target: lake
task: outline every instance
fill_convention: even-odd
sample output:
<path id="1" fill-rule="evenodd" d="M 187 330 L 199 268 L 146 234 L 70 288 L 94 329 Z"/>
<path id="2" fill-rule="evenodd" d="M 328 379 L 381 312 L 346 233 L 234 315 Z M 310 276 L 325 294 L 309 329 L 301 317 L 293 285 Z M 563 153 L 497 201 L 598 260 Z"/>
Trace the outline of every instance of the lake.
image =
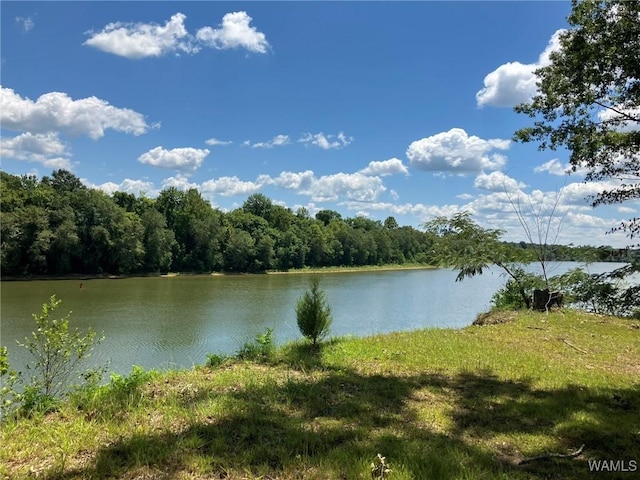
<path id="1" fill-rule="evenodd" d="M 105 339 L 92 356 L 92 364 L 109 363 L 109 371 L 128 374 L 134 364 L 147 368 L 188 368 L 205 362 L 207 353 L 233 354 L 246 342 L 270 328 L 274 328 L 274 338 L 277 344 L 300 338 L 295 315 L 295 302 L 309 286 L 310 274 L 296 274 L 158 277 L 82 280 L 61 280 L 2 282 L 0 343 L 9 348 L 9 357 L 12 367 L 21 370 L 28 359 L 25 349 L 18 346 L 16 340 L 23 340 L 35 328 L 32 313 L 40 312 L 43 303 L 54 293 L 63 301 L 54 318 L 59 318 L 71 310 L 71 327 L 90 328 L 104 333 Z M 321 288 L 325 291 L 333 312 L 332 336 L 367 336 L 373 334 L 436 327 L 460 328 L 471 324 L 478 314 L 489 309 L 491 297 L 506 281 L 500 270 L 493 267 L 480 276 L 455 283 L 456 272 L 446 269 L 436 269 L 327 273 L 321 274 Z M 623 264 L 599 263 L 589 265 L 588 270 L 593 273 L 613 270 Z M 550 274 L 555 275 L 581 264 L 561 261 L 552 267 Z"/>

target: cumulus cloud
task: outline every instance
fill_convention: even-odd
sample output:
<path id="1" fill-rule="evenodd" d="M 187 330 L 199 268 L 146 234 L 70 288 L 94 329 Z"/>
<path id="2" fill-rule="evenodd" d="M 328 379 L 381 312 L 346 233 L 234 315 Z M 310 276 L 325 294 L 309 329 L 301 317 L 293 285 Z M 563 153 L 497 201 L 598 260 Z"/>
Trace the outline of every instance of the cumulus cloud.
<path id="1" fill-rule="evenodd" d="M 185 172 L 193 172 L 199 168 L 210 151 L 207 149 L 198 149 L 189 147 L 183 148 L 176 148 L 168 150 L 158 146 L 141 155 L 137 160 L 141 163 L 151 165 L 155 167 L 179 170 Z"/>
<path id="2" fill-rule="evenodd" d="M 592 198 L 603 191 L 618 188 L 620 187 L 620 181 L 610 180 L 608 181 L 584 182 L 571 183 L 564 186 L 560 191 L 563 203 L 570 205 L 587 207 L 591 205 Z"/>
<path id="3" fill-rule="evenodd" d="M 3 107 L 0 111 L 0 126 L 9 130 L 28 131 L 34 133 L 42 133 L 57 131 L 73 135 L 87 135 L 93 139 L 103 137 L 106 129 L 111 129 L 128 134 L 139 135 L 146 133 L 149 128 L 143 115 L 132 110 L 114 107 L 107 102 L 94 96 L 78 100 L 74 100 L 65 93 L 59 92 L 52 92 L 41 95 L 35 102 L 27 98 L 23 98 L 12 89 L 0 87 L 0 103 Z"/>
<path id="4" fill-rule="evenodd" d="M 12 138 L 0 138 L 0 157 L 39 163 L 49 168 L 57 169 L 58 168 L 71 169 L 71 163 L 69 159 L 70 154 L 66 146 L 59 138 L 58 134 L 53 132 L 49 132 L 45 134 L 34 134 L 27 132 Z"/>
<path id="5" fill-rule="evenodd" d="M 32 17 L 23 17 L 19 16 L 15 18 L 16 23 L 18 23 L 22 29 L 23 32 L 26 33 L 33 29 L 35 25 L 35 24 L 31 18 Z"/>
<path id="6" fill-rule="evenodd" d="M 359 170 L 361 174 L 373 176 L 387 176 L 397 174 L 404 174 L 408 176 L 409 172 L 407 168 L 400 159 L 393 158 L 385 161 L 371 161 L 365 169 Z"/>
<path id="7" fill-rule="evenodd" d="M 217 179 L 212 179 L 204 182 L 201 187 L 202 191 L 209 194 L 214 194 L 224 196 L 250 195 L 259 191 L 262 186 L 261 182 L 242 181 L 238 177 L 235 176 L 231 177 L 221 177 Z"/>
<path id="8" fill-rule="evenodd" d="M 342 148 L 348 145 L 353 141 L 353 137 L 348 137 L 342 132 L 340 132 L 336 135 L 326 135 L 322 132 L 316 134 L 306 133 L 297 141 L 306 145 L 314 145 L 325 150 Z"/>
<path id="9" fill-rule="evenodd" d="M 250 146 L 253 148 L 272 148 L 278 146 L 282 146 L 290 144 L 290 136 L 281 134 L 276 136 L 272 139 L 268 141 L 255 143 Z"/>
<path id="10" fill-rule="evenodd" d="M 183 174 L 177 174 L 176 176 L 168 177 L 162 181 L 162 189 L 166 189 L 172 187 L 184 191 L 194 188 L 199 188 L 199 184 L 190 182 L 187 175 Z"/>
<path id="11" fill-rule="evenodd" d="M 319 177 L 316 181 L 312 183 L 311 188 L 300 193 L 311 195 L 312 199 L 318 201 L 322 200 L 327 201 L 337 200 L 341 195 L 351 200 L 362 201 L 372 201 L 378 198 L 378 196 L 386 190 L 381 179 L 377 177 L 371 177 L 357 172 L 352 174 L 340 173 Z"/>
<path id="12" fill-rule="evenodd" d="M 490 152 L 497 149 L 504 150 L 510 146 L 510 140 L 494 139 L 485 140 L 475 136 L 469 136 L 463 129 L 454 128 L 446 132 L 444 132 L 412 142 L 409 146 L 406 153 L 412 166 L 421 170 L 455 174 L 478 173 L 484 170 L 498 170 L 506 164 L 506 158 L 502 155 Z"/>
<path id="13" fill-rule="evenodd" d="M 196 35 L 197 39 L 207 46 L 217 49 L 224 49 L 243 48 L 255 53 L 266 53 L 270 46 L 266 39 L 265 34 L 259 31 L 254 27 L 250 25 L 252 18 L 244 11 L 228 13 L 223 17 L 221 25 L 217 28 L 205 27 L 198 30 Z"/>
<path id="14" fill-rule="evenodd" d="M 475 187 L 482 190 L 495 191 L 504 191 L 511 192 L 519 190 L 525 187 L 526 185 L 499 171 L 495 171 L 488 174 L 482 173 L 476 177 L 474 184 Z"/>
<path id="15" fill-rule="evenodd" d="M 224 146 L 229 145 L 233 143 L 232 141 L 225 141 L 214 138 L 210 138 L 205 141 L 206 144 L 212 146 Z"/>
<path id="16" fill-rule="evenodd" d="M 184 25 L 185 15 L 181 13 L 176 13 L 163 26 L 149 23 L 130 23 L 116 22 L 108 24 L 99 32 L 88 32 L 90 37 L 84 44 L 112 54 L 131 59 L 138 59 L 146 57 L 156 57 L 164 55 L 170 52 L 181 51 L 187 53 L 194 53 L 198 51 L 198 47 L 193 45 L 189 39 L 189 35 Z"/>
<path id="17" fill-rule="evenodd" d="M 484 79 L 484 87 L 476 93 L 477 105 L 481 107 L 487 105 L 499 107 L 512 107 L 520 103 L 527 102 L 536 94 L 537 90 L 535 70 L 550 65 L 550 54 L 560 48 L 560 35 L 566 30 L 560 29 L 553 34 L 546 48 L 540 55 L 536 63 L 524 64 L 516 61 L 505 63 L 487 75 Z"/>
<path id="18" fill-rule="evenodd" d="M 450 216 L 461 211 L 461 207 L 457 205 L 428 205 L 420 203 L 412 204 L 413 203 L 398 204 L 386 202 L 367 202 L 345 201 L 340 204 L 351 210 L 358 210 L 362 212 L 375 211 L 383 211 L 395 215 L 410 215 L 419 218 L 421 223 L 423 223 L 437 216 Z"/>
<path id="19" fill-rule="evenodd" d="M 262 177 L 262 183 L 292 190 L 301 195 L 309 195 L 313 201 L 335 201 L 342 197 L 350 200 L 361 201 L 373 201 L 387 189 L 380 178 L 366 175 L 359 172 L 353 173 L 344 173 L 340 172 L 335 174 L 317 177 L 312 171 L 308 170 L 303 172 L 282 172 L 276 177 Z"/>
<path id="20" fill-rule="evenodd" d="M 129 193 L 139 196 L 143 194 L 151 196 L 155 196 L 158 192 L 155 188 L 153 182 L 126 178 L 121 183 L 107 182 L 97 185 L 92 183 L 85 179 L 81 179 L 82 183 L 86 185 L 87 187 L 100 190 L 110 195 L 111 195 L 117 191 Z"/>
<path id="21" fill-rule="evenodd" d="M 559 159 L 552 159 L 534 168 L 534 173 L 539 173 L 546 172 L 552 175 L 562 176 L 567 174 L 570 167 L 566 164 L 562 164 Z"/>

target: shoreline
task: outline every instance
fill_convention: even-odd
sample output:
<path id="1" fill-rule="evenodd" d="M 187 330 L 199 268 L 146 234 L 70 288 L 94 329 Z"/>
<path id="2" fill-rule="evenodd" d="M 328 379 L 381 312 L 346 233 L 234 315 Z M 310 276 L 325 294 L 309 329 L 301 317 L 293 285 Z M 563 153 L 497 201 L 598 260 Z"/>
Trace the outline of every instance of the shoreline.
<path id="1" fill-rule="evenodd" d="M 0 276 L 0 282 L 62 280 L 102 280 L 109 279 L 114 280 L 132 278 L 168 278 L 183 277 L 206 276 L 226 276 L 259 275 L 304 274 L 325 273 L 348 273 L 409 270 L 436 269 L 440 267 L 432 265 L 406 264 L 408 265 L 396 264 L 391 264 L 387 265 L 378 265 L 347 267 L 326 267 L 294 269 L 286 271 L 269 270 L 264 272 L 228 272 L 216 271 L 209 273 L 175 272 L 161 273 L 133 274 L 114 275 L 110 274 L 83 274 L 75 273 L 62 275 L 48 274 L 36 274 L 20 276 Z"/>

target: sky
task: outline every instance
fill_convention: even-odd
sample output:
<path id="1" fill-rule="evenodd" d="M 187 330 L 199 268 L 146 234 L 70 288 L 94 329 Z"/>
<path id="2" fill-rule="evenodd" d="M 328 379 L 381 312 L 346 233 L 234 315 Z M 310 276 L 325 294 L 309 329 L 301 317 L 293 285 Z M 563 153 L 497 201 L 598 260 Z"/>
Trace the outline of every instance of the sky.
<path id="1" fill-rule="evenodd" d="M 312 215 L 322 209 L 336 210 L 345 217 L 364 216 L 379 221 L 393 215 L 400 224 L 419 228 L 433 217 L 467 211 L 484 227 L 503 229 L 506 241 L 528 240 L 515 212 L 522 212 L 535 242 L 547 229 L 535 227 L 535 218 L 546 220 L 555 205 L 548 239 L 549 243 L 625 246 L 631 242 L 623 235 L 605 233 L 621 221 L 640 214 L 639 202 L 591 208 L 588 198 L 607 184 L 584 183 L 584 172 L 567 175 L 568 151 L 539 151 L 537 145 L 512 142 L 513 132 L 530 124 L 531 119 L 513 111 L 513 105 L 528 101 L 536 92 L 534 69 L 547 64 L 570 11 L 570 2 L 89 2 L 27 2 L 1 1 L 0 140 L 1 169 L 12 174 L 50 175 L 57 168 L 69 169 L 87 185 L 111 193 L 117 190 L 154 197 L 165 187 L 197 188 L 212 205 L 225 211 L 240 207 L 249 195 L 259 192 L 294 211 L 304 206 Z"/>

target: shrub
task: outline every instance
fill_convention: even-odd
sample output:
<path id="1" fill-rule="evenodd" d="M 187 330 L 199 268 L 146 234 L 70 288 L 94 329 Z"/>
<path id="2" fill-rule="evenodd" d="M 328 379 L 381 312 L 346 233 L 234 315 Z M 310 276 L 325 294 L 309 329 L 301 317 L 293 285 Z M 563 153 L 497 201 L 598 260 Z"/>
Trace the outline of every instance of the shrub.
<path id="1" fill-rule="evenodd" d="M 64 317 L 60 319 L 51 318 L 52 313 L 62 302 L 52 295 L 47 303 L 43 304 L 41 315 L 32 314 L 38 328 L 22 343 L 18 342 L 20 346 L 25 347 L 35 359 L 34 363 L 27 364 L 27 369 L 33 371 L 29 384 L 25 386 L 25 394 L 28 405 L 33 407 L 44 406 L 49 410 L 54 399 L 68 393 L 70 387 L 74 384 L 71 377 L 76 374 L 85 381 L 90 380 L 95 382 L 96 370 L 79 371 L 81 364 L 87 360 L 94 348 L 103 339 L 96 332 L 90 329 L 84 334 L 77 329 L 71 331 L 69 325 L 70 312 Z"/>
<path id="2" fill-rule="evenodd" d="M 271 359 L 275 350 L 275 347 L 273 341 L 273 328 L 267 328 L 264 334 L 257 334 L 254 341 L 245 343 L 241 349 L 237 353 L 237 357 L 242 360 L 257 361 L 267 361 Z"/>
<path id="3" fill-rule="evenodd" d="M 535 288 L 544 288 L 545 283 L 542 276 L 526 272 L 521 268 L 514 268 L 512 272 L 515 278 L 511 278 L 506 282 L 505 286 L 493 294 L 491 301 L 495 308 L 512 310 L 527 309 L 531 308 L 531 299 Z"/>
<path id="4" fill-rule="evenodd" d="M 20 374 L 14 370 L 10 369 L 10 365 L 8 359 L 8 349 L 3 346 L 0 349 L 0 420 L 6 419 L 10 414 L 14 413 L 21 400 L 21 395 L 15 389 L 15 385 L 20 381 Z"/>
<path id="5" fill-rule="evenodd" d="M 208 367 L 213 368 L 218 367 L 224 363 L 227 359 L 228 357 L 224 355 L 212 354 L 207 354 L 206 359 L 205 365 Z"/>
<path id="6" fill-rule="evenodd" d="M 318 276 L 313 276 L 311 282 L 310 290 L 306 291 L 301 298 L 298 299 L 296 307 L 297 324 L 302 335 L 312 341 L 314 346 L 317 346 L 318 342 L 328 334 L 332 320 L 331 309 L 326 300 L 326 296 L 319 286 L 320 282 Z"/>

